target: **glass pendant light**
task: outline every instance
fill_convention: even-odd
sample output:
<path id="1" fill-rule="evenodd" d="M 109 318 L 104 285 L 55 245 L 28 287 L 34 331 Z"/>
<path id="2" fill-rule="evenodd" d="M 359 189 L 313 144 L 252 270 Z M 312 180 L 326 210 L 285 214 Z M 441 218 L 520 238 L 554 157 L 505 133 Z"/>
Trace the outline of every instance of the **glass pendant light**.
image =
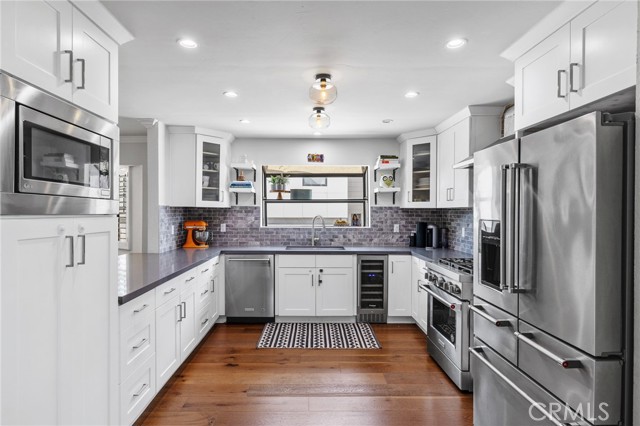
<path id="1" fill-rule="evenodd" d="M 330 118 L 324 111 L 324 107 L 313 107 L 314 112 L 310 115 L 309 120 L 309 124 L 311 128 L 317 129 L 321 129 L 329 127 L 330 123 Z"/>
<path id="2" fill-rule="evenodd" d="M 337 98 L 337 89 L 331 80 L 331 74 L 316 74 L 316 80 L 309 90 L 309 96 L 317 105 L 327 105 L 333 103 Z"/>

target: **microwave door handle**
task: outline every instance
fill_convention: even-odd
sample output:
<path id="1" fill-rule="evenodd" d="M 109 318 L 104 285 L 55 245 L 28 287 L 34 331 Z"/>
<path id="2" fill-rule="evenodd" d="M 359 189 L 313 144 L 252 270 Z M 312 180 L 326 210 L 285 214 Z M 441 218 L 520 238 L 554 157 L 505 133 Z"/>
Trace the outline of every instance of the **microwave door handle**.
<path id="1" fill-rule="evenodd" d="M 517 393 L 527 401 L 556 426 L 567 426 L 567 424 L 560 421 L 550 412 L 546 411 L 544 405 L 534 399 L 518 386 L 499 370 L 494 366 L 482 355 L 483 351 L 483 346 L 470 347 L 469 350 L 470 354 L 474 356 L 483 364 L 488 368 L 499 378 Z"/>

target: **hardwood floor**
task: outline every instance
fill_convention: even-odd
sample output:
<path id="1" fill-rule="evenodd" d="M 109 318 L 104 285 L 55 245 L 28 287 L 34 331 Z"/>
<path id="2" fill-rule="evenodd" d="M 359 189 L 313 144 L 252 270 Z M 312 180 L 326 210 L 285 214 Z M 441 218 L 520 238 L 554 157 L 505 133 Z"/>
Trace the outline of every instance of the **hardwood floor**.
<path id="1" fill-rule="evenodd" d="M 422 426 L 427 425 L 450 426 L 472 426 L 472 396 L 459 391 L 426 353 L 425 335 L 414 325 L 372 325 L 383 349 L 376 350 L 255 349 L 263 325 L 236 325 L 218 324 L 185 364 L 169 382 L 137 424 L 143 425 L 288 426 Z"/>

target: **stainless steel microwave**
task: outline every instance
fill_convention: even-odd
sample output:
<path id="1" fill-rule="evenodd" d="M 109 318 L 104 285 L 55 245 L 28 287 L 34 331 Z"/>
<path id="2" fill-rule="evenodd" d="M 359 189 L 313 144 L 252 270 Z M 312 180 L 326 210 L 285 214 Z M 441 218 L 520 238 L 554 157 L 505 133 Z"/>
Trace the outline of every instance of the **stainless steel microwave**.
<path id="1" fill-rule="evenodd" d="M 0 74 L 0 214 L 117 214 L 117 197 L 118 143 L 119 131 L 116 125 L 5 74 Z"/>

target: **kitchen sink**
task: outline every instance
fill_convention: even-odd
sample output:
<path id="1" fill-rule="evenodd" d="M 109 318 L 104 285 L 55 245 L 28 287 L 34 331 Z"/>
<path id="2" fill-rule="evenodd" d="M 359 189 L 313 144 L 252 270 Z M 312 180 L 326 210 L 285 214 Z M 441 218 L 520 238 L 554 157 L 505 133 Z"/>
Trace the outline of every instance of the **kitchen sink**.
<path id="1" fill-rule="evenodd" d="M 309 246 L 311 245 L 305 246 L 297 246 L 293 245 L 295 246 L 286 246 L 286 250 L 292 250 L 305 251 L 309 250 L 318 251 L 326 251 L 345 250 L 345 246 Z"/>

